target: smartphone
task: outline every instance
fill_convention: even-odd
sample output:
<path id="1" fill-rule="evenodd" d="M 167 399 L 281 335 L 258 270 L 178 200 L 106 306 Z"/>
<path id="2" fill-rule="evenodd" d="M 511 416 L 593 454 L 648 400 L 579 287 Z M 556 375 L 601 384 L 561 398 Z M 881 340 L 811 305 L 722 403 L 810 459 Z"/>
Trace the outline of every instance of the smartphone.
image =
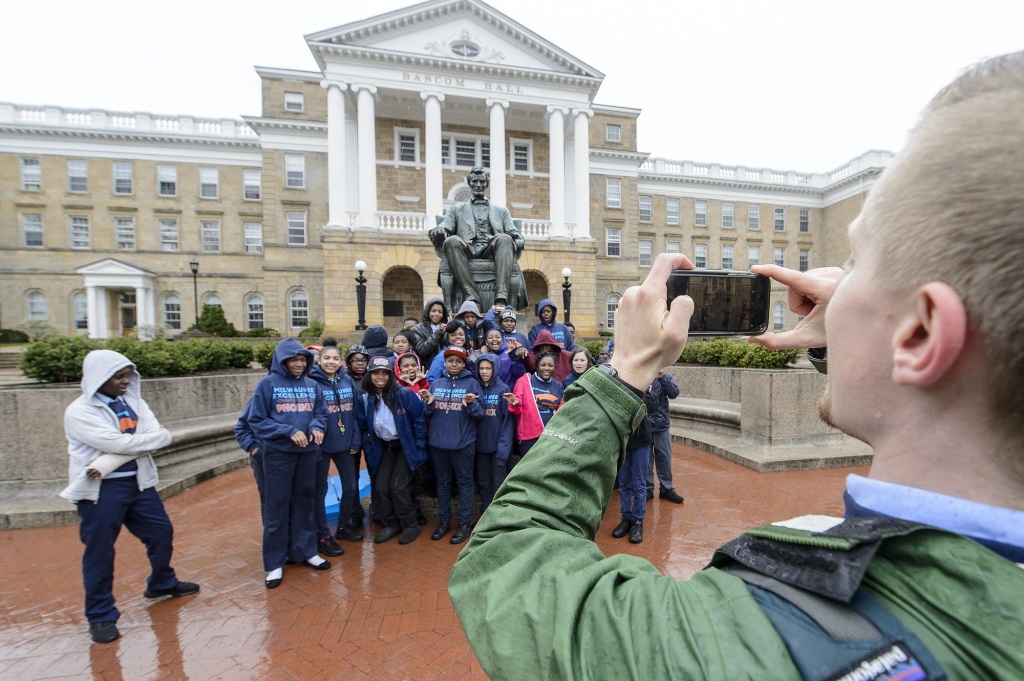
<path id="1" fill-rule="evenodd" d="M 694 311 L 690 321 L 689 334 L 696 336 L 745 336 L 763 334 L 768 328 L 770 304 L 770 277 L 746 271 L 726 270 L 680 270 L 673 270 L 667 283 L 667 301 L 669 305 L 676 296 L 688 295 L 694 300 Z"/>

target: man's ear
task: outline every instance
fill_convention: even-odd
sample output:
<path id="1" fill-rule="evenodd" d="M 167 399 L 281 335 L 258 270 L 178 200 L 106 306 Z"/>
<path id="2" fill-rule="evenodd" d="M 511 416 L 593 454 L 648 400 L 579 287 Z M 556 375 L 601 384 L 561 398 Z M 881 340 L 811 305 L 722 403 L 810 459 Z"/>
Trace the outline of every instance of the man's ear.
<path id="1" fill-rule="evenodd" d="M 950 286 L 942 282 L 930 282 L 920 287 L 916 293 L 916 298 L 902 323 L 897 325 L 893 343 L 893 379 L 896 384 L 921 387 L 931 385 L 942 378 L 958 358 L 965 345 L 968 327 L 967 313 L 960 295 Z"/>

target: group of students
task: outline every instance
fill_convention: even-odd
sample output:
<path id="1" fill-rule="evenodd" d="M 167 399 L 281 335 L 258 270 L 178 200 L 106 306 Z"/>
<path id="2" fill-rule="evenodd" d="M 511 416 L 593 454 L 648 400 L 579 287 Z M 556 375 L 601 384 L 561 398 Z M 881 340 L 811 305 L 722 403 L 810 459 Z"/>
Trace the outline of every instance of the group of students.
<path id="1" fill-rule="evenodd" d="M 438 499 L 438 522 L 430 537 L 438 541 L 452 531 L 453 497 L 458 493 L 451 544 L 462 544 L 471 534 L 475 498 L 479 494 L 481 514 L 516 461 L 528 452 L 562 403 L 564 389 L 596 363 L 586 348 L 573 344 L 574 329 L 556 320 L 557 306 L 543 298 L 535 309 L 540 320 L 526 336 L 517 331 L 517 313 L 512 309 L 480 311 L 476 303 L 468 300 L 453 315 L 439 297 L 426 302 L 421 320 L 407 319 L 404 329 L 390 336 L 381 325 L 369 326 L 360 342 L 342 352 L 334 338 L 324 338 L 321 346 L 305 346 L 291 337 L 276 346 L 267 377 L 262 379 L 234 428 L 239 445 L 248 453 L 259 491 L 263 524 L 263 555 L 267 589 L 280 585 L 287 562 L 324 570 L 331 566 L 325 558 L 345 553 L 338 540 L 361 541 L 365 512 L 359 500 L 358 477 L 362 454 L 371 480 L 371 514 L 382 529 L 372 539 L 377 544 L 397 537 L 400 544 L 415 542 L 425 521 L 414 488 L 414 472 L 427 463 Z M 657 460 L 662 498 L 683 502 L 671 485 L 670 442 L 660 456 L 651 457 L 653 435 L 649 419 L 641 437 L 634 439 L 621 480 L 623 521 L 615 534 L 640 542 L 646 500 L 653 496 L 652 462 Z M 332 535 L 324 505 L 332 461 L 342 484 L 337 527 Z M 663 405 L 664 434 L 668 433 L 667 400 L 679 392 L 666 374 L 663 388 L 651 401 L 652 416 Z"/>

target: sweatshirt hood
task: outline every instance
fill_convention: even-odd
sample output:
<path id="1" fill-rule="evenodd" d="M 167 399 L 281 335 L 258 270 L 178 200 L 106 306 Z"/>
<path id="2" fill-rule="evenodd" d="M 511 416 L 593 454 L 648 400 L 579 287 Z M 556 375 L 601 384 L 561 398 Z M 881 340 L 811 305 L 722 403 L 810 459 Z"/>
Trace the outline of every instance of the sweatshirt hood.
<path id="1" fill-rule="evenodd" d="M 377 325 L 371 325 L 364 332 L 361 343 L 367 350 L 370 355 L 377 355 L 387 352 L 387 346 L 389 338 L 389 334 L 383 326 Z"/>
<path id="2" fill-rule="evenodd" d="M 134 363 L 121 353 L 106 349 L 92 350 L 84 357 L 81 384 L 83 394 L 89 397 L 94 396 L 105 383 L 115 374 L 126 367 L 131 367 L 132 371 L 127 394 L 133 396 L 140 395 L 141 378 Z"/>
<path id="3" fill-rule="evenodd" d="M 422 322 L 430 327 L 429 311 L 432 306 L 436 304 L 440 304 L 443 311 L 442 319 L 447 318 L 449 314 L 449 311 L 443 299 L 439 297 L 432 297 L 427 300 L 424 306 L 421 318 Z"/>
<path id="4" fill-rule="evenodd" d="M 546 329 L 542 329 L 538 334 L 533 344 L 533 350 L 535 354 L 539 354 L 538 348 L 546 345 L 548 346 L 552 346 L 556 354 L 562 350 L 552 333 Z"/>
<path id="5" fill-rule="evenodd" d="M 472 300 L 467 300 L 463 302 L 455 316 L 461 319 L 466 312 L 470 312 L 474 314 L 479 318 L 482 318 L 483 316 L 476 302 Z"/>
<path id="6" fill-rule="evenodd" d="M 302 377 L 308 376 L 310 371 L 313 366 L 313 353 L 307 349 L 295 338 L 285 338 L 277 344 L 271 363 L 270 373 L 287 378 L 291 379 L 295 378 L 284 365 L 285 361 L 298 355 L 302 355 L 306 357 L 307 363 L 305 370 L 302 375 Z"/>
<path id="7" fill-rule="evenodd" d="M 407 351 L 402 353 L 395 358 L 393 365 L 393 371 L 396 379 L 400 379 L 400 363 L 403 358 L 408 356 L 415 357 L 417 368 L 422 369 L 422 364 L 417 354 L 412 351 Z"/>
<path id="8" fill-rule="evenodd" d="M 542 298 L 537 304 L 535 308 L 535 312 L 538 318 L 540 317 L 540 311 L 545 307 L 550 307 L 554 310 L 555 319 L 557 316 L 558 308 L 550 299 L 546 298 Z"/>
<path id="9" fill-rule="evenodd" d="M 480 362 L 486 361 L 490 363 L 493 371 L 491 380 L 488 385 L 498 380 L 499 364 L 499 358 L 493 352 L 485 352 L 476 356 L 474 363 L 474 371 L 477 379 L 483 382 L 479 375 L 479 368 Z"/>

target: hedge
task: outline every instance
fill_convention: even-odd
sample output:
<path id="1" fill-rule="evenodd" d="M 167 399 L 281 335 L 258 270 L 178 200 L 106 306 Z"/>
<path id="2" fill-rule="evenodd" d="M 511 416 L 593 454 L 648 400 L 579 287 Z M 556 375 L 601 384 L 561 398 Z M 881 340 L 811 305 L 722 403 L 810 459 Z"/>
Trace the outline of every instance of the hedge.
<path id="1" fill-rule="evenodd" d="M 690 341 L 684 349 L 679 359 L 682 363 L 753 368 L 781 368 L 793 363 L 799 358 L 799 351 L 795 349 L 785 350 L 770 350 L 758 345 L 744 341 L 725 338 Z"/>
<path id="2" fill-rule="evenodd" d="M 122 353 L 136 365 L 140 374 L 146 378 L 189 375 L 196 372 L 249 367 L 253 359 L 253 349 L 250 344 L 210 339 L 192 339 L 184 341 L 171 341 L 165 340 L 141 341 L 130 338 L 117 338 L 105 341 L 92 340 L 77 336 L 38 340 L 30 343 L 20 357 L 20 370 L 28 377 L 47 382 L 76 382 L 81 380 L 82 361 L 89 350 L 105 348 Z"/>

